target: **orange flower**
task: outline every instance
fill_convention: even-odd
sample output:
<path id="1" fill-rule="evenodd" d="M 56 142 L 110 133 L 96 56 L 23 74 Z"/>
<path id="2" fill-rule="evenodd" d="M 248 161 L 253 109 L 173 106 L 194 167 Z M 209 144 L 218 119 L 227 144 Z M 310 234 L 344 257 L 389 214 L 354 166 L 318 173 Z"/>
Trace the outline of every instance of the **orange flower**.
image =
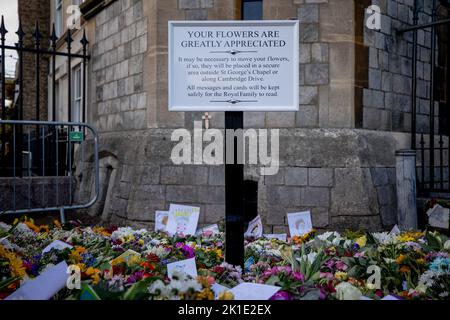
<path id="1" fill-rule="evenodd" d="M 400 268 L 400 272 L 405 273 L 406 273 L 410 272 L 410 268 L 407 266 L 403 266 Z"/>
<path id="2" fill-rule="evenodd" d="M 396 258 L 396 263 L 400 265 L 405 259 L 405 256 L 402 254 L 401 253 L 397 259 Z"/>

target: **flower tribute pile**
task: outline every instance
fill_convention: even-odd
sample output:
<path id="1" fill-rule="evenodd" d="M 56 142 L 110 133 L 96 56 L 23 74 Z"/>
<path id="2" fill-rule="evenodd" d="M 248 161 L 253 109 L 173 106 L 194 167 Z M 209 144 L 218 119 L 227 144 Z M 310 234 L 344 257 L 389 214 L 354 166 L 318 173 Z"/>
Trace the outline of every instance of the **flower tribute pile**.
<path id="1" fill-rule="evenodd" d="M 4 299 L 20 287 L 61 261 L 77 266 L 81 272 L 81 282 L 91 288 L 99 299 L 234 299 L 233 294 L 227 290 L 215 295 L 212 288 L 217 283 L 230 289 L 243 282 L 273 285 L 281 288 L 271 299 L 283 300 L 320 299 L 337 299 L 350 300 L 371 299 L 378 300 L 392 295 L 400 299 L 450 299 L 450 242 L 446 236 L 433 232 L 372 233 L 360 232 L 328 232 L 318 235 L 313 231 L 302 237 L 291 238 L 286 242 L 275 239 L 246 239 L 244 268 L 232 266 L 224 262 L 224 235 L 220 233 L 216 235 L 206 234 L 181 238 L 148 231 L 129 228 L 84 227 L 74 222 L 61 226 L 56 220 L 51 226 L 36 226 L 31 218 L 16 222 L 11 226 L 0 222 L 0 299 Z M 199 276 L 193 277 L 176 273 L 170 280 L 167 274 L 167 264 L 194 257 Z M 81 290 L 64 287 L 52 299 L 81 299 Z M 52 249 L 43 253 L 43 249 L 57 239 L 71 246 L 64 248 Z M 136 254 L 123 259 L 123 253 L 131 250 Z"/>

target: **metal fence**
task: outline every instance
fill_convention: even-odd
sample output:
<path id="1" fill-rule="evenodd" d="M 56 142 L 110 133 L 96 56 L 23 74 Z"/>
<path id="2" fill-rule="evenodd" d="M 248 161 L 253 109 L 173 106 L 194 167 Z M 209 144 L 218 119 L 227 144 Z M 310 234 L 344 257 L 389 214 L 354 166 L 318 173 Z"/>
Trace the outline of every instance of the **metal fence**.
<path id="1" fill-rule="evenodd" d="M 0 203 L 0 216 L 5 215 L 55 211 L 60 211 L 63 223 L 65 219 L 64 211 L 88 208 L 96 202 L 99 192 L 98 138 L 96 130 L 86 123 L 87 76 L 87 67 L 90 57 L 88 53 L 88 41 L 84 29 L 81 37 L 79 50 L 73 50 L 73 31 L 67 30 L 59 39 L 56 35 L 54 24 L 50 35 L 44 34 L 36 21 L 33 33 L 25 34 L 20 21 L 16 32 L 18 40 L 15 45 L 6 45 L 6 36 L 9 32 L 2 15 L 0 25 Z M 5 106 L 7 97 L 5 68 L 6 52 L 16 51 L 18 57 L 15 84 L 15 91 L 12 107 Z M 81 83 L 78 87 L 82 92 L 79 111 L 79 119 L 72 118 L 73 99 L 72 72 L 74 59 L 80 59 Z M 66 67 L 67 95 L 57 100 L 56 90 L 57 83 L 56 74 L 64 71 L 56 66 L 56 57 L 65 59 L 61 65 Z M 76 194 L 76 184 L 82 175 L 92 177 L 92 188 L 89 199 Z M 57 109 L 68 115 L 67 123 L 56 117 Z M 49 118 L 42 114 L 44 109 L 53 115 Z M 48 104 L 42 102 L 42 94 L 48 98 Z M 86 174 L 87 169 L 95 174 Z M 58 100 L 66 102 L 58 105 Z"/>
<path id="2" fill-rule="evenodd" d="M 420 196 L 431 196 L 450 195 L 449 169 L 450 161 L 450 123 L 450 56 L 449 52 L 450 20 L 448 16 L 442 16 L 441 13 L 450 11 L 450 2 L 446 1 L 430 0 L 432 6 L 430 22 L 419 24 L 419 18 L 428 15 L 424 10 L 425 1 L 414 0 L 413 25 L 407 28 L 398 31 L 399 33 L 412 32 L 413 51 L 412 56 L 412 84 L 411 147 L 417 151 L 417 170 L 418 192 Z M 428 123 L 421 123 L 422 127 L 418 128 L 418 116 L 419 112 L 417 91 L 419 79 L 418 74 L 418 56 L 423 54 L 422 48 L 418 42 L 418 33 L 421 29 L 431 31 L 430 43 L 428 43 L 431 52 L 430 57 L 429 80 L 430 78 Z"/>
<path id="3" fill-rule="evenodd" d="M 11 132 L 12 143 L 7 145 L 5 161 L 6 167 L 10 173 L 9 177 L 0 177 L 0 207 L 0 214 L 19 214 L 39 212 L 60 211 L 63 223 L 65 219 L 63 211 L 88 208 L 96 202 L 99 194 L 99 169 L 98 146 L 98 135 L 95 129 L 90 125 L 81 123 L 30 121 L 0 120 L 0 124 Z M 83 201 L 83 197 L 78 196 L 74 188 L 77 180 L 77 173 L 84 172 L 93 168 L 94 172 L 92 184 L 93 188 L 90 199 Z M 42 176 L 33 174 L 32 160 L 34 156 L 33 149 L 33 142 L 37 142 L 36 131 L 45 143 L 40 143 L 40 154 L 43 158 L 42 165 Z M 48 165 L 45 160 L 48 153 L 55 153 L 55 162 Z M 82 167 L 76 167 L 72 159 L 73 153 L 77 153 L 77 164 Z M 67 151 L 67 157 L 59 151 L 62 148 Z M 21 172 L 16 164 L 19 160 L 22 164 Z M 92 168 L 86 168 L 86 163 L 92 163 Z M 47 170 L 52 170 L 53 175 L 47 175 Z M 20 159 L 16 159 L 19 151 L 21 151 Z"/>

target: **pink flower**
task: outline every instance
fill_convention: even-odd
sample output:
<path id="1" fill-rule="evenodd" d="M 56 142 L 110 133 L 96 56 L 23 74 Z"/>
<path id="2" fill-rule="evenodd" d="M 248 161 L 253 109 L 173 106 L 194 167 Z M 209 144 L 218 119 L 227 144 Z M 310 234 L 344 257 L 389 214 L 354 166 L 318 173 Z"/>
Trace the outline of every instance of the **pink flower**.
<path id="1" fill-rule="evenodd" d="M 346 270 L 348 267 L 343 261 L 339 260 L 335 263 L 335 267 L 339 270 Z"/>
<path id="2" fill-rule="evenodd" d="M 305 279 L 302 273 L 298 272 L 294 272 L 293 275 L 293 277 L 294 281 L 303 282 L 304 282 Z"/>
<path id="3" fill-rule="evenodd" d="M 334 279 L 334 275 L 332 273 L 328 272 L 321 272 L 320 274 L 320 278 L 326 278 L 328 280 L 332 280 Z"/>

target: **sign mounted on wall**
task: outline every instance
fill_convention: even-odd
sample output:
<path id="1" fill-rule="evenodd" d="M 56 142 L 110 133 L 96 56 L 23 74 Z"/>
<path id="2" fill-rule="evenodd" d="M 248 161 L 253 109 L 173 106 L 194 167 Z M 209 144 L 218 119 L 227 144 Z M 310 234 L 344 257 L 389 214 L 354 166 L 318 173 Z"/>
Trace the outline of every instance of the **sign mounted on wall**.
<path id="1" fill-rule="evenodd" d="M 299 25 L 297 20 L 279 21 L 262 20 L 264 21 L 169 21 L 169 111 L 299 111 Z"/>

